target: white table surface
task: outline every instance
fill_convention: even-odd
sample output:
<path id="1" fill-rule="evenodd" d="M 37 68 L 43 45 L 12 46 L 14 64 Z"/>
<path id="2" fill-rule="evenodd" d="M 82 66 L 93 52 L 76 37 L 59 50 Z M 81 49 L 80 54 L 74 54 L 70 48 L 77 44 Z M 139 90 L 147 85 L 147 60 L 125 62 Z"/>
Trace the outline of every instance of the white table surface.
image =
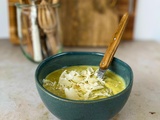
<path id="1" fill-rule="evenodd" d="M 35 84 L 34 77 L 34 73 L 36 68 L 38 64 L 33 63 L 26 59 L 22 53 L 19 47 L 11 44 L 8 40 L 0 40 L 0 61 L 1 59 L 0 66 L 0 120 L 59 120 L 51 114 L 44 105 L 41 100 L 38 94 Z M 147 42 L 133 42 L 123 42 L 121 43 L 115 56 L 119 58 L 127 63 L 132 67 L 134 74 L 134 79 L 133 88 L 130 96 L 126 104 L 122 110 L 112 120 L 160 120 L 160 43 L 152 42 L 153 41 Z M 64 51 L 86 51 L 105 52 L 105 48 L 101 47 L 102 48 L 86 48 L 88 47 L 83 48 L 79 47 L 77 48 L 73 48 L 66 47 L 68 48 L 64 48 Z"/>

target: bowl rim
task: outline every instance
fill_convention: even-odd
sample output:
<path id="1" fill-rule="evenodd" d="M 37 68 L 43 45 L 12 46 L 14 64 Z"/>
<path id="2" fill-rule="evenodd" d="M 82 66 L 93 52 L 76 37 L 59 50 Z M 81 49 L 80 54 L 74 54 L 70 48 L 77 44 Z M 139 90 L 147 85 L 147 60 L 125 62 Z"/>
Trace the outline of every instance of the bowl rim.
<path id="1" fill-rule="evenodd" d="M 42 86 L 40 82 L 37 78 L 38 74 L 38 72 L 43 64 L 49 61 L 50 61 L 55 58 L 66 55 L 73 55 L 75 54 L 82 55 L 86 54 L 85 55 L 89 54 L 89 55 L 93 54 L 94 55 L 103 56 L 104 54 L 105 53 L 97 52 L 79 52 L 75 51 L 77 52 L 65 52 L 59 53 L 55 55 L 49 57 L 45 59 L 40 63 L 36 69 L 35 76 L 35 80 L 37 87 L 39 87 L 43 92 L 52 97 L 58 100 L 66 102 L 77 103 L 94 103 L 103 101 L 110 100 L 117 97 L 122 95 L 124 93 L 129 89 L 132 88 L 133 82 L 133 72 L 131 68 L 127 63 L 123 61 L 118 58 L 115 57 L 112 59 L 117 60 L 115 61 L 121 64 L 123 63 L 123 66 L 126 66 L 130 71 L 130 77 L 131 75 L 130 79 L 131 78 L 129 83 L 127 87 L 124 90 L 117 94 L 109 97 L 108 98 L 104 98 L 95 100 L 73 100 L 61 97 L 54 94 L 48 91 Z"/>

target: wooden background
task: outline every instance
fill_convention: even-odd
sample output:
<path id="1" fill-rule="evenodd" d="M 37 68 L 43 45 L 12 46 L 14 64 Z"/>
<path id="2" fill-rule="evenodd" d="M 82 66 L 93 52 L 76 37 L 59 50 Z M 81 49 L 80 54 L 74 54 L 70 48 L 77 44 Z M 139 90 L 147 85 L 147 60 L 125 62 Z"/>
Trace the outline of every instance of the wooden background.
<path id="1" fill-rule="evenodd" d="M 61 4 L 61 5 L 59 9 L 61 24 L 63 36 L 63 45 L 66 46 L 107 46 L 111 40 L 112 36 L 118 25 L 119 21 L 122 16 L 124 12 L 128 11 L 128 8 L 129 4 L 128 0 L 60 0 Z M 16 18 L 16 14 L 15 7 L 13 6 L 15 2 L 19 1 L 17 0 L 8 0 L 9 2 L 9 8 L 10 30 L 10 37 L 11 43 L 15 44 L 19 44 L 18 38 L 17 35 Z M 122 38 L 124 40 L 132 40 L 133 38 L 133 29 L 135 14 L 134 15 L 135 7 L 135 0 L 134 0 L 133 7 L 134 5 L 133 13 L 130 14 L 130 17 L 126 29 Z"/>
<path id="2" fill-rule="evenodd" d="M 15 3 L 19 1 L 17 0 L 8 0 L 8 4 L 9 14 L 9 23 L 10 29 L 9 27 L 10 32 L 9 30 L 10 36 L 10 42 L 17 45 L 18 43 L 19 45 L 18 35 L 17 28 L 16 13 Z"/>

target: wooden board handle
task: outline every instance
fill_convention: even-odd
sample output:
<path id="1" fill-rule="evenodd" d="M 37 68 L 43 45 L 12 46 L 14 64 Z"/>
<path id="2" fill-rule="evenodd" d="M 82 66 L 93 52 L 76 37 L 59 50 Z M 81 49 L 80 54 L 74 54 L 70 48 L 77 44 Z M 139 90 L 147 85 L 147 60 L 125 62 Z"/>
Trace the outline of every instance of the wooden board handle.
<path id="1" fill-rule="evenodd" d="M 100 68 L 104 70 L 107 69 L 110 64 L 110 62 L 111 62 L 116 51 L 118 47 L 122 36 L 125 29 L 127 23 L 128 17 L 129 16 L 128 13 L 125 13 L 121 19 L 121 20 L 115 33 L 110 44 L 109 45 L 107 49 L 101 62 L 100 63 Z"/>

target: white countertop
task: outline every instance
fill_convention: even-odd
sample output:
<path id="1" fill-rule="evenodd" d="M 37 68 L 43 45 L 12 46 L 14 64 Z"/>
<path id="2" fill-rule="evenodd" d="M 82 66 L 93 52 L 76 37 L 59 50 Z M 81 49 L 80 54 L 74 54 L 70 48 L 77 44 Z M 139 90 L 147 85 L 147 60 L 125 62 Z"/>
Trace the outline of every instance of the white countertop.
<path id="1" fill-rule="evenodd" d="M 59 120 L 51 114 L 46 108 L 42 102 L 38 94 L 35 84 L 34 78 L 34 74 L 37 64 L 31 62 L 25 58 L 18 46 L 11 45 L 9 41 L 5 40 L 0 40 L 0 61 L 1 59 L 0 66 L 0 120 Z M 160 43 L 152 42 L 122 42 L 119 47 L 117 52 L 115 56 L 119 58 L 127 63 L 132 67 L 134 74 L 134 79 L 133 88 L 130 96 L 126 104 L 119 114 L 112 119 L 115 120 L 160 120 Z M 83 48 L 77 47 L 79 48 L 65 48 L 64 51 L 86 51 L 105 52 L 105 48 Z"/>

